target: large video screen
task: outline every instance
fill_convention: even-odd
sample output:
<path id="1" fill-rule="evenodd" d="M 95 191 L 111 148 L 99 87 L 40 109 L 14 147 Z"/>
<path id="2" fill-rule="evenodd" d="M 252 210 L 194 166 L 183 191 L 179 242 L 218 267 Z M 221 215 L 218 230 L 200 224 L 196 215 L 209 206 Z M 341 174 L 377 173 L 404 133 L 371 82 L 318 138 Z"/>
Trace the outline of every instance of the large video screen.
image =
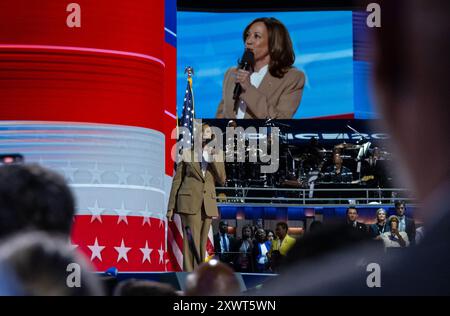
<path id="1" fill-rule="evenodd" d="M 186 12 L 177 12 L 177 43 L 178 47 L 177 66 L 177 93 L 178 115 L 181 116 L 186 85 L 186 77 L 184 70 L 188 65 L 194 68 L 193 84 L 196 118 L 214 118 L 219 104 L 222 98 L 222 88 L 225 74 L 228 68 L 236 66 L 244 51 L 242 35 L 244 28 L 257 17 L 274 17 L 283 23 L 288 29 L 296 56 L 294 66 L 305 74 L 305 81 L 300 105 L 292 118 L 296 119 L 313 118 L 357 118 L 362 107 L 365 118 L 372 118 L 376 116 L 369 102 L 365 90 L 355 92 L 355 85 L 360 90 L 367 85 L 364 73 L 357 71 L 357 79 L 354 72 L 354 20 L 352 11 L 273 12 L 232 13 Z"/>

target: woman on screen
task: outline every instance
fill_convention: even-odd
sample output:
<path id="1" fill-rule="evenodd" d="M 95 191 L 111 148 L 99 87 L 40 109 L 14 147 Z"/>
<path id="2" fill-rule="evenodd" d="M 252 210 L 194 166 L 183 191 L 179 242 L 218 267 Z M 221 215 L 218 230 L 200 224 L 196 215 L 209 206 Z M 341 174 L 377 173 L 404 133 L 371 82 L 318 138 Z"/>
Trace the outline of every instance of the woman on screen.
<path id="1" fill-rule="evenodd" d="M 293 67 L 295 56 L 290 36 L 285 26 L 275 18 L 258 18 L 251 22 L 244 30 L 243 37 L 245 49 L 253 53 L 254 59 L 253 69 L 248 70 L 232 68 L 228 69 L 225 75 L 223 83 L 223 95 L 216 114 L 216 118 L 239 119 L 292 119 L 300 104 L 305 81 L 304 73 Z M 241 92 L 236 99 L 235 86 L 238 82 L 241 86 Z"/>

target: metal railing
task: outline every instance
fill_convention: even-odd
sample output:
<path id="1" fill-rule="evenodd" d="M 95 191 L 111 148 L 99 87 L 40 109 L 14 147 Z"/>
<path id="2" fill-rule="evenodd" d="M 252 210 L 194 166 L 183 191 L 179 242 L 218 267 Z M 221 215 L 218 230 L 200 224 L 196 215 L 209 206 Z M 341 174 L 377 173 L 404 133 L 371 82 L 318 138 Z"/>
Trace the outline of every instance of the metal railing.
<path id="1" fill-rule="evenodd" d="M 217 197 L 217 201 L 222 204 L 241 204 L 245 203 L 258 204 L 269 204 L 308 205 L 349 204 L 391 204 L 399 200 L 414 204 L 415 198 L 410 196 L 410 190 L 403 188 L 390 188 L 386 189 L 372 188 L 322 188 L 312 190 L 308 188 L 278 188 L 234 187 L 216 187 Z"/>

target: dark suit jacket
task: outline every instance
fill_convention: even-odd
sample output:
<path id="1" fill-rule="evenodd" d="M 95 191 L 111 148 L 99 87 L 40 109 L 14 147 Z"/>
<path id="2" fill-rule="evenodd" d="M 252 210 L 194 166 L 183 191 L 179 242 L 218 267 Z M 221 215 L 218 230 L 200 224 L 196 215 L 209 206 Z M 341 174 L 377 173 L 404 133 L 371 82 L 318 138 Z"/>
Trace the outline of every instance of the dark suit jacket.
<path id="1" fill-rule="evenodd" d="M 227 263 L 231 263 L 234 262 L 236 255 L 234 252 L 236 252 L 236 246 L 237 242 L 235 237 L 234 239 L 234 236 L 227 234 L 227 235 L 229 242 L 229 251 L 232 253 L 225 254 L 221 254 L 220 237 L 220 233 L 216 233 L 213 238 L 214 240 L 214 249 L 215 253 L 219 258 L 219 260 Z"/>
<path id="2" fill-rule="evenodd" d="M 380 235 L 378 229 L 378 225 L 376 223 L 369 225 L 369 233 L 370 237 L 374 238 Z M 390 231 L 390 227 L 388 223 L 386 223 L 385 226 L 384 232 L 388 232 Z"/>
<path id="3" fill-rule="evenodd" d="M 416 227 L 414 219 L 405 216 L 405 225 L 406 223 L 405 231 L 407 234 L 411 245 L 415 245 Z"/>
<path id="4" fill-rule="evenodd" d="M 291 68 L 282 78 L 273 77 L 269 72 L 267 72 L 258 88 L 251 86 L 239 96 L 247 105 L 246 113 L 244 118 L 249 119 L 265 119 L 269 118 L 280 119 L 291 119 L 299 107 L 305 82 L 305 75 L 300 71 L 295 68 Z M 233 92 L 235 85 L 235 77 L 232 75 L 235 68 L 229 68 L 224 76 L 222 99 L 216 113 L 216 118 L 236 119 L 235 106 L 235 101 L 233 98 Z"/>
<path id="5" fill-rule="evenodd" d="M 353 224 L 347 223 L 351 229 L 352 228 L 353 228 L 364 233 L 366 233 L 368 231 L 367 226 L 363 223 L 356 221 L 356 227 L 353 226 Z"/>

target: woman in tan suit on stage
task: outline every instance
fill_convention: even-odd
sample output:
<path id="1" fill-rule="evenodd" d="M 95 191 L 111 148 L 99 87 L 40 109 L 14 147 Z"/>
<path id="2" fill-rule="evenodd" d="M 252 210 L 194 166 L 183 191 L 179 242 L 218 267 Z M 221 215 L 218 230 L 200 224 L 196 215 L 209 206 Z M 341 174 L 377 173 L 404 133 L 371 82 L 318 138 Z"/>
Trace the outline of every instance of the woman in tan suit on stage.
<path id="1" fill-rule="evenodd" d="M 189 247 L 188 237 L 185 229 L 188 225 L 191 230 L 194 243 L 201 262 L 203 262 L 206 251 L 206 245 L 212 218 L 219 215 L 216 200 L 215 182 L 224 185 L 226 180 L 223 154 L 220 150 L 216 150 L 206 144 L 213 139 L 211 128 L 206 124 L 202 124 L 202 139 L 201 154 L 194 150 L 184 150 L 182 160 L 178 163 L 169 198 L 167 217 L 170 221 L 174 213 L 178 213 L 181 217 L 183 228 L 183 270 L 187 272 L 193 271 L 197 264 L 194 255 Z"/>
<path id="2" fill-rule="evenodd" d="M 243 33 L 243 38 L 246 49 L 252 51 L 254 55 L 255 63 L 253 71 L 239 70 L 234 67 L 227 70 L 223 84 L 223 95 L 216 114 L 216 118 L 236 119 L 266 119 L 270 118 L 277 119 L 292 119 L 299 106 L 305 82 L 305 74 L 294 67 L 295 55 L 289 34 L 285 26 L 275 18 L 258 18 L 251 22 L 245 29 Z M 240 83 L 242 91 L 238 100 L 233 100 L 233 91 L 236 83 Z"/>

